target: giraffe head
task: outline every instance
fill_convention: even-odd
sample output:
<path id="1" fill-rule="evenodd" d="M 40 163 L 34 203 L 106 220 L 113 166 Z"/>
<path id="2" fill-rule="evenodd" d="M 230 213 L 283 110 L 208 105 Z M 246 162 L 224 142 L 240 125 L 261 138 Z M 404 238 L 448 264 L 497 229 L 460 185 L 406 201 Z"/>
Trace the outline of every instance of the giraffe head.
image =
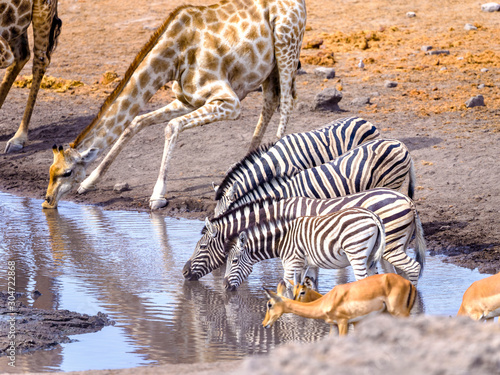
<path id="1" fill-rule="evenodd" d="M 74 185 L 81 182 L 85 178 L 86 172 L 85 173 L 86 165 L 94 159 L 96 155 L 96 149 L 91 149 L 82 154 L 73 148 L 69 148 L 63 151 L 63 147 L 54 145 L 52 148 L 54 156 L 54 160 L 49 171 L 50 178 L 45 200 L 42 204 L 42 208 L 57 208 L 58 203 L 62 196 L 69 192 Z"/>

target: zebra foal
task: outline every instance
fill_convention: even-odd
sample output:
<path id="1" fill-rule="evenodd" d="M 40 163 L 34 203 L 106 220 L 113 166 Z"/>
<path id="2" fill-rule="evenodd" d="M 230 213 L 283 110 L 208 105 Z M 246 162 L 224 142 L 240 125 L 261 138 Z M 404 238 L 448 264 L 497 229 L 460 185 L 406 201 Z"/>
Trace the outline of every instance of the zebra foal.
<path id="1" fill-rule="evenodd" d="M 379 137 L 379 132 L 373 124 L 359 117 L 350 117 L 337 120 L 321 128 L 309 132 L 289 134 L 273 144 L 268 145 L 251 152 L 233 167 L 226 175 L 219 187 L 214 186 L 216 203 L 215 216 L 219 216 L 226 211 L 230 204 L 260 184 L 279 176 L 286 176 L 290 177 L 305 169 L 320 165 L 332 160 L 349 150 L 361 144 Z"/>
<path id="2" fill-rule="evenodd" d="M 386 140 L 382 139 L 367 142 L 349 151 L 332 161 L 313 168 L 304 170 L 292 177 L 277 177 L 260 185 L 229 205 L 228 209 L 233 209 L 248 203 L 270 198 L 277 200 L 297 196 L 316 198 L 334 198 L 364 191 L 377 187 L 386 187 L 396 190 L 400 189 L 407 177 L 409 178 L 408 189 L 408 195 L 411 199 L 414 195 L 415 177 L 414 165 L 408 150 L 404 144 L 396 140 Z"/>
<path id="3" fill-rule="evenodd" d="M 226 242 L 226 249 L 230 249 L 227 261 L 227 268 L 224 280 L 224 288 L 234 291 L 248 276 L 252 271 L 254 264 L 265 259 L 280 258 L 284 269 L 284 280 L 292 279 L 296 273 L 301 273 L 308 266 L 320 268 L 335 269 L 352 266 L 355 278 L 359 280 L 376 273 L 376 265 L 382 258 L 385 246 L 385 233 L 383 221 L 375 214 L 367 209 L 356 207 L 342 210 L 328 215 L 300 217 L 293 220 L 286 220 L 280 219 L 251 227 L 243 231 Z"/>

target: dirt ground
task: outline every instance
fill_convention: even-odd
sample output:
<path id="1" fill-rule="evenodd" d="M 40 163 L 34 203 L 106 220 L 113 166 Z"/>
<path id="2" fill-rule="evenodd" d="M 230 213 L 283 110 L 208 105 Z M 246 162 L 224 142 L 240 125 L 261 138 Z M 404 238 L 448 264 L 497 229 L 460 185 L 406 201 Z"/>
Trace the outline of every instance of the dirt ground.
<path id="1" fill-rule="evenodd" d="M 301 59 L 306 74 L 297 77 L 299 101 L 286 133 L 311 130 L 340 117 L 361 116 L 378 126 L 383 137 L 398 139 L 406 143 L 416 164 L 418 183 L 416 200 L 431 254 L 446 254 L 449 261 L 487 273 L 500 272 L 500 197 L 498 156 L 500 151 L 500 12 L 484 13 L 477 1 L 445 0 L 436 5 L 434 1 L 424 0 L 410 7 L 405 1 L 307 0 L 308 22 Z M 0 191 L 43 199 L 48 183 L 48 170 L 52 160 L 52 144 L 68 145 L 91 120 L 115 85 L 139 50 L 159 24 L 179 2 L 135 0 L 59 0 L 59 15 L 63 22 L 62 32 L 48 72 L 49 77 L 40 93 L 31 123 L 30 141 L 20 153 L 0 155 Z M 201 219 L 212 214 L 214 206 L 211 183 L 221 181 L 227 169 L 245 155 L 261 106 L 261 94 L 255 91 L 243 101 L 241 118 L 235 121 L 218 122 L 180 134 L 168 175 L 168 206 L 162 211 L 169 215 Z M 82 195 L 73 192 L 64 199 L 98 205 L 105 209 L 148 210 L 148 200 L 157 177 L 164 140 L 162 125 L 144 130 L 133 139 L 110 169 L 95 191 Z M 27 64 L 0 111 L 0 151 L 18 127 L 27 99 L 31 64 Z M 318 92 L 333 86 L 344 93 L 339 112 L 318 112 L 312 110 L 312 102 Z M 143 112 L 161 107 L 173 99 L 168 86 L 155 95 Z M 336 68 L 336 78 L 328 80 L 313 74 L 316 65 Z M 466 108 L 465 103 L 471 96 L 484 95 L 485 107 Z M 276 113 L 266 135 L 265 142 L 274 141 L 278 118 Z M 432 46 L 434 50 L 448 50 L 450 54 L 428 55 L 422 50 L 422 46 Z M 113 185 L 128 182 L 130 190 L 119 193 L 113 192 Z M 370 97 L 370 104 L 357 104 L 356 99 Z M 191 4 L 210 4 L 213 0 L 193 0 Z M 397 82 L 397 88 L 385 87 L 386 80 Z M 465 23 L 473 24 L 478 30 L 465 31 Z M 358 68 L 359 59 L 364 61 L 365 69 Z M 406 17 L 409 11 L 415 12 L 416 17 Z"/>

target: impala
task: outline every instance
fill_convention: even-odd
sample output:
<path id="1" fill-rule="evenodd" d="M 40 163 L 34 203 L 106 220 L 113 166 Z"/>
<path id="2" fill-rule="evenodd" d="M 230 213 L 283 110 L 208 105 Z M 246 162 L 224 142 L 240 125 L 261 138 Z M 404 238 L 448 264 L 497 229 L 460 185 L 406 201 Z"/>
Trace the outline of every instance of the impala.
<path id="1" fill-rule="evenodd" d="M 338 285 L 326 294 L 312 302 L 305 303 L 292 300 L 272 291 L 264 289 L 268 298 L 266 315 L 262 325 L 267 328 L 273 325 L 280 316 L 285 313 L 292 313 L 306 318 L 321 319 L 325 320 L 331 327 L 330 334 L 334 325 L 338 325 L 340 336 L 347 335 L 349 323 L 356 323 L 366 316 L 376 313 L 386 312 L 397 317 L 408 317 L 416 297 L 416 288 L 411 282 L 396 274 L 389 273 L 373 275 L 351 283 Z M 278 292 L 284 287 L 279 285 Z"/>
<path id="2" fill-rule="evenodd" d="M 495 317 L 500 316 L 500 272 L 494 275 L 475 282 L 465 291 L 461 305 L 457 315 L 462 315 L 469 316 L 471 319 L 479 321 L 492 321 Z"/>

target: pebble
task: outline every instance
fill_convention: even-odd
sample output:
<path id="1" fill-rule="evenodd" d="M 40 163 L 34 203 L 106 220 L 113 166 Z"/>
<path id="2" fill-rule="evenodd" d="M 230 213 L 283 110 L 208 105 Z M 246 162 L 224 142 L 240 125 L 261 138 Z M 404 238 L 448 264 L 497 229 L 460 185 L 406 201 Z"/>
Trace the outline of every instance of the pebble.
<path id="1" fill-rule="evenodd" d="M 397 87 L 398 83 L 393 81 L 385 81 L 384 86 L 388 88 L 393 88 Z"/>
<path id="2" fill-rule="evenodd" d="M 329 79 L 335 78 L 335 69 L 331 68 L 321 67 L 319 67 L 314 70 L 315 75 Z"/>
<path id="3" fill-rule="evenodd" d="M 358 64 L 358 68 L 363 69 L 365 68 L 365 65 L 362 59 L 361 58 Z"/>
<path id="4" fill-rule="evenodd" d="M 485 98 L 481 95 L 476 95 L 478 96 L 475 96 L 466 101 L 466 103 L 465 103 L 467 108 L 470 108 L 478 106 L 485 106 L 484 99 Z"/>
<path id="5" fill-rule="evenodd" d="M 461 57 L 458 57 L 457 60 L 463 60 L 465 58 Z"/>
<path id="6" fill-rule="evenodd" d="M 360 97 L 353 99 L 351 102 L 352 105 L 358 106 L 362 106 L 371 104 L 370 99 L 370 97 Z"/>
<path id="7" fill-rule="evenodd" d="M 126 183 L 118 183 L 114 185 L 113 190 L 114 192 L 119 193 L 120 193 L 124 191 L 130 190 L 129 184 L 125 182 Z"/>
<path id="8" fill-rule="evenodd" d="M 481 10 L 484 12 L 491 12 L 500 11 L 500 4 L 491 2 L 491 3 L 482 4 L 481 6 Z"/>
<path id="9" fill-rule="evenodd" d="M 467 23 L 466 25 L 465 23 L 464 29 L 468 31 L 471 30 L 477 30 L 477 27 L 471 24 Z"/>
<path id="10" fill-rule="evenodd" d="M 429 55 L 437 55 L 444 54 L 448 55 L 451 53 L 447 50 L 434 50 L 432 51 L 427 51 L 426 54 Z"/>
<path id="11" fill-rule="evenodd" d="M 487 72 L 490 70 L 486 68 L 482 68 L 481 71 L 482 72 Z"/>
<path id="12" fill-rule="evenodd" d="M 444 71 L 448 69 L 446 67 L 442 67 L 441 66 L 440 71 Z"/>
<path id="13" fill-rule="evenodd" d="M 305 75 L 308 73 L 303 69 L 301 68 L 296 71 L 296 75 Z"/>
<path id="14" fill-rule="evenodd" d="M 433 49 L 433 47 L 428 45 L 425 45 L 421 47 L 421 50 L 425 52 L 429 51 Z"/>
<path id="15" fill-rule="evenodd" d="M 479 84 L 478 87 L 478 89 L 482 89 L 485 88 L 485 84 Z"/>
<path id="16" fill-rule="evenodd" d="M 315 96 L 313 104 L 313 110 L 321 110 L 340 111 L 340 107 L 338 105 L 343 96 L 342 93 L 334 88 L 327 88 L 320 92 Z"/>
<path id="17" fill-rule="evenodd" d="M 407 12 L 406 15 L 409 19 L 410 18 L 416 17 L 416 13 L 414 12 Z"/>

